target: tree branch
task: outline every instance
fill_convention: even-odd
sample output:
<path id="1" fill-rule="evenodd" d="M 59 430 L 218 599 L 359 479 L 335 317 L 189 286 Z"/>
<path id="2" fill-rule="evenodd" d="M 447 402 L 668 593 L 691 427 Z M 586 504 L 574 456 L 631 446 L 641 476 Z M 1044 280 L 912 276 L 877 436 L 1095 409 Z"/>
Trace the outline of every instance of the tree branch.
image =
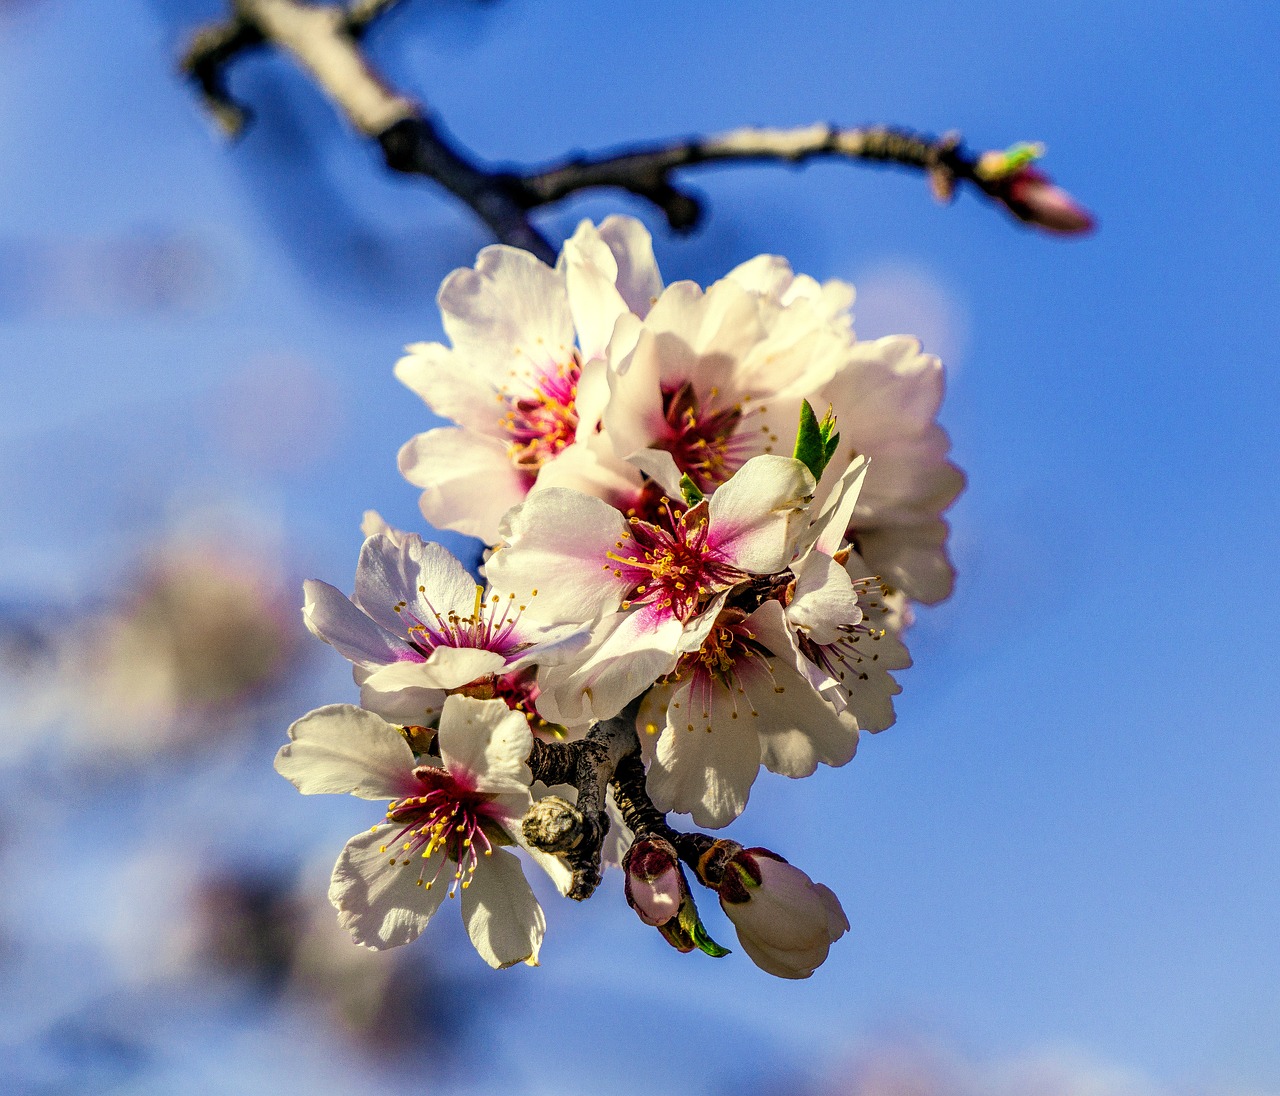
<path id="1" fill-rule="evenodd" d="M 601 879 L 601 849 L 610 825 L 605 803 L 605 792 L 620 763 L 629 756 L 639 757 L 639 744 L 634 726 L 639 701 L 635 700 L 615 717 L 598 722 L 584 739 L 568 743 L 545 743 L 535 739 L 528 762 L 533 778 L 548 785 L 569 784 L 578 790 L 576 807 L 554 796 L 538 801 L 523 821 L 524 836 L 533 846 L 563 858 L 574 874 L 568 897 L 581 900 L 591 896 Z"/>
<path id="2" fill-rule="evenodd" d="M 486 167 L 452 142 L 428 111 L 391 88 L 371 66 L 359 43 L 371 23 L 397 5 L 398 0 L 354 0 L 346 6 L 309 4 L 298 0 L 231 0 L 231 18 L 197 31 L 182 61 L 182 69 L 199 88 L 208 108 L 225 131 L 237 135 L 248 121 L 248 111 L 231 97 L 225 85 L 225 68 L 240 53 L 269 43 L 289 54 L 311 76 L 358 133 L 378 143 L 389 169 L 433 179 L 469 206 L 502 242 L 526 249 L 552 263 L 556 252 L 529 220 L 529 211 L 585 190 L 606 187 L 626 190 L 661 208 L 673 230 L 693 228 L 703 214 L 700 200 L 679 187 L 673 177 L 680 170 L 714 162 L 782 162 L 798 164 L 820 157 L 899 166 L 925 173 L 937 198 L 949 202 L 959 184 L 968 185 L 1028 223 L 1061 233 L 1085 232 L 1093 225 L 1090 216 L 1023 159 L 994 151 L 976 155 L 965 149 L 956 133 L 938 137 L 886 126 L 843 128 L 821 123 L 793 129 L 744 128 L 713 136 L 641 145 L 595 154 L 577 154 L 552 165 L 523 172 Z"/>

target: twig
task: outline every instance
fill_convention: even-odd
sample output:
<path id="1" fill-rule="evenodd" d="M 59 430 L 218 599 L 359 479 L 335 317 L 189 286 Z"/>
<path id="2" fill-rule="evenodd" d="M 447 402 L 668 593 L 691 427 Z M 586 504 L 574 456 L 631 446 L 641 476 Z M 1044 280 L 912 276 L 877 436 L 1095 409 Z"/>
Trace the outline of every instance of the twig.
<path id="1" fill-rule="evenodd" d="M 537 848 L 562 856 L 574 874 L 568 897 L 581 900 L 591 896 L 601 878 L 601 849 L 610 825 L 605 805 L 605 792 L 623 758 L 640 753 L 635 727 L 637 699 L 615 717 L 597 723 L 584 739 L 569 743 L 546 743 L 536 740 L 528 761 L 533 778 L 551 786 L 568 783 L 577 789 L 576 807 L 554 797 L 540 801 L 524 820 L 523 828 L 526 839 Z"/>
<path id="2" fill-rule="evenodd" d="M 199 88 L 210 111 L 229 135 L 241 132 L 249 112 L 232 98 L 225 85 L 225 67 L 243 51 L 269 43 L 286 52 L 314 79 L 358 133 L 377 142 L 390 169 L 434 179 L 470 207 L 502 242 L 525 248 L 551 263 L 556 252 L 529 220 L 528 212 L 584 190 L 603 187 L 619 188 L 646 199 L 662 210 L 673 229 L 688 230 L 702 217 L 701 201 L 675 184 L 673 176 L 682 169 L 713 162 L 802 162 L 819 157 L 901 166 L 926 173 L 937 198 L 950 201 L 958 184 L 967 184 L 1023 220 L 1060 233 L 1087 231 L 1093 221 L 1055 187 L 1052 210 L 1035 200 L 1049 183 L 1044 177 L 1022 165 L 990 167 L 993 152 L 976 155 L 964 148 L 958 135 L 933 136 L 886 126 L 843 128 L 821 123 L 793 129 L 742 128 L 718 135 L 577 155 L 543 168 L 521 171 L 487 168 L 450 139 L 428 111 L 391 88 L 372 67 L 359 44 L 370 23 L 396 6 L 398 0 L 355 0 L 347 6 L 307 4 L 299 0 L 231 0 L 231 18 L 197 31 L 182 61 L 182 68 Z"/>

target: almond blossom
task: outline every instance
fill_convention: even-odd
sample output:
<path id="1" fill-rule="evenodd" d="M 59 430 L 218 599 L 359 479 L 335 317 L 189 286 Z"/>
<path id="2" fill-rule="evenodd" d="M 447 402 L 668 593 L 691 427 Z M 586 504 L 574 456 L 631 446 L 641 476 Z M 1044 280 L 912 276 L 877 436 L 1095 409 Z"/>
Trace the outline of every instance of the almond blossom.
<path id="1" fill-rule="evenodd" d="M 448 692 L 474 683 L 486 685 L 488 698 L 498 696 L 537 718 L 532 706 L 537 688 L 525 667 L 565 657 L 588 639 L 586 630 L 569 625 L 549 628 L 525 618 L 528 605 L 539 593 L 528 587 L 523 597 L 483 590 L 447 550 L 416 535 L 390 530 L 367 537 L 360 553 L 353 600 L 327 583 L 312 579 L 304 583 L 306 627 L 352 662 L 361 685 L 362 705 L 387 718 L 406 725 L 431 726 Z"/>
<path id="2" fill-rule="evenodd" d="M 847 310 L 853 287 L 794 275 L 785 260 L 762 255 L 704 290 L 684 281 L 667 287 L 642 322 L 634 317 L 619 323 L 610 349 L 609 398 L 601 420 L 616 453 L 674 492 L 680 475 L 688 475 L 705 494 L 727 479 L 751 457 L 763 453 L 790 453 L 795 442 L 797 413 L 802 398 L 819 407 L 831 406 L 841 424 L 843 464 L 860 454 L 870 456 L 873 470 L 848 529 L 856 546 L 881 577 L 917 600 L 933 603 L 949 594 L 953 575 L 945 553 L 946 527 L 941 515 L 963 487 L 963 476 L 946 458 L 950 440 L 935 420 L 942 394 L 942 366 L 936 357 L 922 353 L 916 340 L 900 335 L 863 343 L 854 339 Z"/>
<path id="3" fill-rule="evenodd" d="M 329 895 L 343 925 L 357 943 L 376 950 L 404 945 L 418 937 L 446 897 L 459 896 L 463 919 L 478 954 L 495 969 L 523 962 L 535 966 L 545 929 L 545 917 L 527 882 L 519 860 L 507 847 L 521 843 L 519 822 L 532 803 L 530 772 L 526 763 L 532 741 L 526 720 L 500 703 L 452 695 L 444 703 L 437 739 L 440 763 L 420 764 L 399 731 L 376 715 L 345 704 L 320 708 L 297 721 L 289 730 L 290 742 L 280 749 L 274 767 L 304 794 L 347 793 L 366 799 L 389 799 L 384 820 L 349 840 L 335 864 Z M 563 868 L 551 860 L 551 868 L 562 876 Z"/>
<path id="4" fill-rule="evenodd" d="M 781 602 L 770 599 L 749 615 L 733 608 L 721 611 L 701 643 L 680 657 L 673 671 L 644 697 L 638 719 L 642 749 L 651 761 L 646 789 L 659 809 L 691 814 L 697 825 L 720 829 L 743 812 L 760 767 L 795 779 L 813 774 L 819 763 L 835 767 L 848 763 L 856 752 L 859 726 L 851 713 L 839 713 L 795 667 Z"/>
<path id="5" fill-rule="evenodd" d="M 603 356 L 619 315 L 644 316 L 662 287 L 647 230 L 635 219 L 610 216 L 597 228 L 585 220 L 565 246 L 554 270 L 523 250 L 502 245 L 482 249 L 473 268 L 456 269 L 444 282 L 437 297 L 451 348 L 439 343 L 415 343 L 396 366 L 396 377 L 422 397 L 432 411 L 458 424 L 417 435 L 400 450 L 399 469 L 410 482 L 422 489 L 421 510 L 431 524 L 495 541 L 502 515 L 533 489 L 543 470 L 578 440 L 592 436 L 606 395 Z"/>
<path id="6" fill-rule="evenodd" d="M 538 491 L 506 517 L 502 543 L 486 565 L 489 578 L 503 587 L 523 587 L 537 575 L 541 594 L 529 614 L 549 622 L 596 621 L 592 644 L 556 673 L 540 675 L 539 711 L 558 724 L 609 718 L 675 665 L 688 629 L 710 625 L 715 613 L 707 607 L 714 597 L 752 575 L 769 575 L 786 568 L 804 526 L 803 514 L 816 484 L 802 463 L 789 457 L 763 456 L 752 461 L 708 499 L 676 515 L 669 505 L 661 524 L 625 517 L 599 499 L 558 487 Z"/>

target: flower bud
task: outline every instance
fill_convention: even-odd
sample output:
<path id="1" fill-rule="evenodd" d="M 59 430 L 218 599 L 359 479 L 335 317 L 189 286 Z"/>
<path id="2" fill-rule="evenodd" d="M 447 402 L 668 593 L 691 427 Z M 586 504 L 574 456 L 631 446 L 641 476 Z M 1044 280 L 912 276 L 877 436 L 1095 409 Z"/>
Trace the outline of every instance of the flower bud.
<path id="1" fill-rule="evenodd" d="M 685 953 L 697 949 L 715 958 L 729 954 L 708 935 L 700 919 L 673 845 L 663 837 L 650 835 L 636 838 L 623 859 L 626 899 L 645 923 L 656 927 L 670 945 Z"/>
<path id="2" fill-rule="evenodd" d="M 629 848 L 623 860 L 625 875 L 625 893 L 628 903 L 646 924 L 659 927 L 677 916 L 682 900 L 688 889 L 681 872 L 677 852 L 665 838 L 650 836 L 637 839 Z"/>
<path id="3" fill-rule="evenodd" d="M 1056 185 L 1041 171 L 1029 165 L 1019 169 L 1005 180 L 999 197 L 1010 211 L 1021 220 L 1060 234 L 1080 234 L 1090 232 L 1095 226 L 1094 217 L 1066 191 Z"/>
<path id="4" fill-rule="evenodd" d="M 719 889 L 721 906 L 734 924 L 742 947 L 757 966 L 775 976 L 794 979 L 807 978 L 826 960 L 831 944 L 847 931 L 850 925 L 835 894 L 824 885 L 816 884 L 803 872 L 764 848 L 742 849 L 727 862 Z"/>

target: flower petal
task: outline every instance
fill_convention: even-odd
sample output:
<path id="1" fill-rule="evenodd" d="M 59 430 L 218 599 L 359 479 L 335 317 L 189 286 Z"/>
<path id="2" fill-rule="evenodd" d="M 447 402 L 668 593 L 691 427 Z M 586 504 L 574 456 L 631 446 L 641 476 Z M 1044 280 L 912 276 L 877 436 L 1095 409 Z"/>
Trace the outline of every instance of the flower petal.
<path id="1" fill-rule="evenodd" d="M 529 788 L 532 778 L 527 762 L 532 746 L 532 737 L 526 717 L 521 713 L 508 708 L 502 700 L 480 700 L 454 694 L 446 700 L 440 720 L 438 745 L 445 766 L 454 777 L 478 791 L 489 794 L 523 796 L 525 810 L 531 801 Z"/>
<path id="2" fill-rule="evenodd" d="M 474 269 L 462 268 L 448 275 L 437 294 L 444 326 L 457 354 L 470 368 L 499 386 L 518 388 L 548 366 L 569 361 L 573 351 L 573 328 L 563 277 L 528 252 L 510 246 L 498 245 L 484 248 L 479 254 Z"/>
<path id="3" fill-rule="evenodd" d="M 397 687 L 385 692 L 367 679 L 361 685 L 360 699 L 361 707 L 380 716 L 388 722 L 398 726 L 411 726 L 430 727 L 434 725 L 441 711 L 446 694 L 442 689 L 411 687 Z"/>
<path id="4" fill-rule="evenodd" d="M 786 569 L 792 559 L 796 540 L 802 530 L 801 514 L 812 498 L 815 488 L 813 476 L 799 460 L 773 455 L 761 455 L 751 459 L 728 481 L 713 493 L 709 502 L 709 543 L 730 563 L 749 573 L 770 574 Z"/>
<path id="5" fill-rule="evenodd" d="M 528 490 L 529 479 L 511 463 L 507 445 L 503 441 L 454 428 L 440 428 L 415 436 L 400 449 L 398 459 L 400 472 L 410 483 L 423 489 L 419 506 L 427 521 L 439 528 L 455 530 L 494 543 L 504 513 L 523 499 Z"/>
<path id="6" fill-rule="evenodd" d="M 490 855 L 483 858 L 469 886 L 461 891 L 462 915 L 472 942 L 480 956 L 492 967 L 499 969 L 519 963 L 536 964 L 546 925 L 545 917 L 526 879 L 519 858 L 501 848 L 495 848 Z"/>
<path id="7" fill-rule="evenodd" d="M 524 503 L 506 515 L 501 532 L 507 546 L 498 547 L 484 568 L 493 586 L 506 591 L 538 589 L 538 596 L 529 600 L 528 615 L 533 619 L 551 622 L 591 622 L 605 612 L 616 611 L 627 588 L 626 581 L 613 575 L 607 555 L 627 534 L 627 524 L 620 513 L 601 500 L 565 488 L 550 488 L 532 493 Z"/>
<path id="8" fill-rule="evenodd" d="M 764 719 L 740 708 L 728 687 L 714 682 L 709 689 L 709 702 L 705 708 L 694 700 L 688 682 L 673 693 L 666 726 L 659 738 L 647 781 L 648 792 L 660 810 L 690 813 L 697 825 L 710 828 L 724 827 L 741 813 L 745 807 L 761 761 L 759 725 Z"/>
<path id="9" fill-rule="evenodd" d="M 303 585 L 304 593 L 303 620 L 309 631 L 333 647 L 354 664 L 368 668 L 404 660 L 421 660 L 421 655 L 414 651 L 407 641 L 378 624 L 336 588 L 319 580 L 306 580 Z"/>
<path id="10" fill-rule="evenodd" d="M 451 689 L 460 687 L 486 675 L 503 671 L 506 667 L 506 660 L 498 653 L 477 648 L 442 647 L 435 649 L 426 661 L 393 663 L 372 672 L 365 683 L 381 694 L 399 689 Z"/>
<path id="11" fill-rule="evenodd" d="M 403 828 L 393 824 L 384 824 L 350 838 L 340 855 L 332 873 L 329 898 L 339 913 L 339 924 L 350 932 L 357 943 L 377 951 L 409 943 L 419 936 L 447 894 L 447 887 L 443 885 L 428 887 L 424 881 L 432 880 L 444 862 L 444 851 L 437 851 L 430 857 L 410 856 L 402 860 L 385 851 Z"/>
<path id="12" fill-rule="evenodd" d="M 393 799 L 412 793 L 415 786 L 412 776 L 414 763 L 413 753 L 396 728 L 378 716 L 350 705 L 328 705 L 308 713 L 289 727 L 290 742 L 280 748 L 275 760 L 275 769 L 305 794 L 349 793 L 365 799 Z"/>
<path id="13" fill-rule="evenodd" d="M 356 573 L 354 601 L 383 627 L 398 634 L 404 634 L 408 628 L 418 622 L 430 625 L 453 614 L 466 617 L 474 611 L 477 584 L 454 556 L 440 544 L 425 541 L 415 533 L 399 538 L 381 535 L 370 536 L 362 546 Z"/>
<path id="14" fill-rule="evenodd" d="M 406 347 L 406 355 L 395 364 L 394 373 L 399 381 L 422 398 L 432 411 L 469 429 L 501 439 L 506 436 L 495 406 L 496 386 L 490 377 L 470 366 L 470 360 L 438 343 L 420 343 Z"/>

